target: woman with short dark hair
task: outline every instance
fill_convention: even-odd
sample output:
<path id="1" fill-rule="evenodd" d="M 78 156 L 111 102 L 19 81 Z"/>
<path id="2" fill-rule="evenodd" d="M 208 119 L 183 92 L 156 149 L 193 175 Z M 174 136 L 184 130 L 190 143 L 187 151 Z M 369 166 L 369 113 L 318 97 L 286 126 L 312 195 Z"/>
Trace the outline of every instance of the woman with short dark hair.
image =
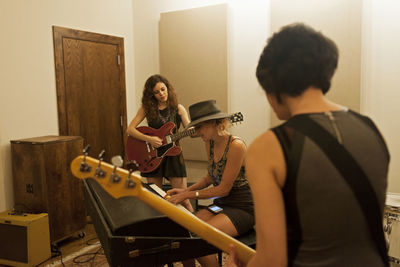
<path id="1" fill-rule="evenodd" d="M 389 266 L 382 227 L 389 160 L 389 153 L 383 138 L 374 124 L 369 118 L 336 103 L 330 101 L 324 96 L 331 86 L 331 80 L 338 62 L 338 50 L 334 42 L 322 34 L 303 24 L 294 24 L 284 27 L 270 38 L 260 57 L 256 74 L 271 106 L 278 117 L 286 122 L 263 133 L 249 147 L 246 159 L 246 169 L 254 200 L 255 208 L 257 240 L 256 253 L 247 266 Z M 236 260 L 233 249 L 229 262 L 232 267 Z"/>

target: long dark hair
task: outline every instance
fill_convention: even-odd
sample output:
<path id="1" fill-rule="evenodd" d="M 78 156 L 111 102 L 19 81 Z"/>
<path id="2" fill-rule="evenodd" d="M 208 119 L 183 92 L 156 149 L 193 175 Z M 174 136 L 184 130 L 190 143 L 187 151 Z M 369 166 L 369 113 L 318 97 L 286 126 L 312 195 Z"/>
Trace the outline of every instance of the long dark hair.
<path id="1" fill-rule="evenodd" d="M 168 94 L 167 105 L 171 113 L 177 113 L 178 107 L 178 103 L 177 96 L 175 90 L 170 82 L 164 77 L 158 74 L 156 74 L 151 76 L 146 80 L 143 91 L 142 100 L 142 105 L 145 111 L 147 120 L 149 121 L 156 120 L 159 115 L 158 106 L 158 102 L 154 95 L 153 90 L 157 83 L 161 82 L 165 84 L 167 88 Z"/>

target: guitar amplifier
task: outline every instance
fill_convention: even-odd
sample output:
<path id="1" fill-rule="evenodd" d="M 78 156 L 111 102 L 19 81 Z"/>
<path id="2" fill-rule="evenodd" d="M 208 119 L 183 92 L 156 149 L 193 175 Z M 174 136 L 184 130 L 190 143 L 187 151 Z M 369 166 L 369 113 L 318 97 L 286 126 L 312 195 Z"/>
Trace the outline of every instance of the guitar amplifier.
<path id="1" fill-rule="evenodd" d="M 1 238 L 0 245 L 0 264 L 3 264 L 13 266 L 35 266 L 51 257 L 50 237 L 49 228 L 49 221 L 47 213 L 35 214 L 16 214 L 11 210 L 0 213 L 0 234 Z"/>

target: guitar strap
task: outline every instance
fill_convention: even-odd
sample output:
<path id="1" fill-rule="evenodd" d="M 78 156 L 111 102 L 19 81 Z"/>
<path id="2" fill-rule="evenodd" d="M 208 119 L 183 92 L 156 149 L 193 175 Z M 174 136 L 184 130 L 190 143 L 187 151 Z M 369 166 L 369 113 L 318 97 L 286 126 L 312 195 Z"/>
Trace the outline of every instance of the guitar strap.
<path id="1" fill-rule="evenodd" d="M 317 123 L 308 117 L 304 116 L 299 116 L 288 121 L 287 125 L 297 130 L 314 141 L 331 161 L 353 192 L 360 206 L 368 225 L 370 232 L 385 266 L 389 266 L 388 257 L 382 223 L 383 221 L 382 214 L 377 197 L 373 188 L 364 171 L 346 148 L 339 143 L 329 132 Z"/>

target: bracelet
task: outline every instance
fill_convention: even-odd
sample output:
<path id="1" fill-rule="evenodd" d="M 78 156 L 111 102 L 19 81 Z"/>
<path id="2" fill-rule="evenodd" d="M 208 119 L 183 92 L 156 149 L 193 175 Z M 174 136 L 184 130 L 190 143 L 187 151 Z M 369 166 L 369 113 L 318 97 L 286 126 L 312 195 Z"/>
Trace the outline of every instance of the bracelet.
<path id="1" fill-rule="evenodd" d="M 196 199 L 200 198 L 199 197 L 199 192 L 197 191 L 196 190 L 195 195 Z"/>

